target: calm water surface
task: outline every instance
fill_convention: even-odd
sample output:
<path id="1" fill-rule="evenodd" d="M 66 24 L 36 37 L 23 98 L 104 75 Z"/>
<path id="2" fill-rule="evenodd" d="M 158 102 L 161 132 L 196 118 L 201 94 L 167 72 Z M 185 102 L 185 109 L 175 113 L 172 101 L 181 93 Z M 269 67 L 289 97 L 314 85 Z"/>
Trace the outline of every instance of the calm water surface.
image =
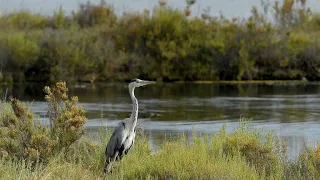
<path id="1" fill-rule="evenodd" d="M 135 94 L 139 101 L 139 118 L 138 125 L 147 133 L 152 147 L 155 151 L 163 141 L 165 137 L 175 138 L 178 134 L 185 133 L 190 139 L 193 127 L 197 132 L 211 134 L 220 130 L 224 123 L 227 125 L 227 132 L 231 132 L 238 126 L 239 122 L 240 116 L 253 118 L 253 127 L 261 129 L 265 132 L 273 131 L 278 137 L 285 137 L 287 140 L 289 155 L 294 156 L 300 151 L 302 141 L 305 137 L 310 145 L 314 145 L 320 138 L 320 84 L 237 84 L 233 85 L 223 84 L 163 83 L 160 83 L 135 89 Z M 96 134 L 101 126 L 112 128 L 118 124 L 120 120 L 129 117 L 132 109 L 131 100 L 128 93 L 127 84 L 122 83 L 112 84 L 105 83 L 92 85 L 85 84 L 72 86 L 70 89 L 70 95 L 75 95 L 79 96 L 80 101 L 87 113 L 88 121 L 86 125 L 88 133 L 92 135 Z M 17 85 L 10 87 L 0 86 L 0 93 L 8 87 L 8 93 L 25 101 L 33 101 L 32 106 L 32 110 L 38 114 L 43 122 L 47 122 L 46 112 L 47 106 L 43 99 L 44 93 L 42 92 L 43 84 L 30 84 L 26 85 Z"/>

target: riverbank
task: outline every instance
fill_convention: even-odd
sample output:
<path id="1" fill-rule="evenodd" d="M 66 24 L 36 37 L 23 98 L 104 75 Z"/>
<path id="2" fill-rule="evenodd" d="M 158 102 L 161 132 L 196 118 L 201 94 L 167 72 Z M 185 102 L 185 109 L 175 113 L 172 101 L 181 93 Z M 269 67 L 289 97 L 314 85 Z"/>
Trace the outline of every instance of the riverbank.
<path id="1" fill-rule="evenodd" d="M 225 80 L 217 81 L 176 81 L 172 83 L 187 83 L 204 84 L 272 84 L 270 85 L 275 84 L 311 84 L 311 83 L 314 84 L 318 83 L 318 81 L 308 81 L 304 79 L 305 80 L 246 80 L 232 81 L 234 80 L 229 81 Z"/>
<path id="2" fill-rule="evenodd" d="M 146 10 L 142 13 L 129 12 L 122 15 L 116 15 L 111 5 L 105 3 L 97 4 L 83 4 L 79 10 L 68 16 L 61 7 L 53 16 L 46 16 L 24 11 L 5 14 L 0 17 L 0 82 L 12 83 L 17 82 L 55 82 L 59 80 L 64 80 L 70 82 L 90 82 L 123 81 L 136 77 L 164 82 L 181 81 L 219 81 L 266 80 L 308 80 L 313 81 L 320 80 L 319 41 L 319 13 L 310 11 L 306 5 L 306 1 L 297 2 L 288 0 L 281 4 L 275 3 L 273 14 L 275 22 L 269 21 L 264 12 L 258 12 L 257 8 L 252 7 L 252 14 L 249 18 L 242 20 L 235 18 L 230 20 L 223 17 L 213 17 L 204 11 L 200 17 L 190 17 L 190 9 L 180 10 L 170 8 L 166 1 L 161 1 L 152 11 Z M 267 10 L 272 8 L 265 5 Z"/>
<path id="3" fill-rule="evenodd" d="M 320 82 L 318 81 L 309 81 L 305 79 L 301 80 L 238 80 L 227 80 L 211 81 L 207 80 L 203 81 L 157 81 L 157 83 L 164 84 L 162 83 L 171 84 L 234 84 L 271 84 L 269 85 L 278 84 L 320 84 Z M 122 80 L 124 81 L 118 80 L 120 81 L 104 81 L 98 82 L 100 81 L 92 82 L 72 82 L 68 83 L 71 85 L 78 86 L 88 86 L 93 85 L 106 84 L 106 83 L 110 85 L 112 84 L 123 83 L 129 80 Z M 6 82 L 0 82 L 0 85 L 2 85 L 10 87 L 14 85 L 35 84 L 44 85 L 42 84 L 51 83 L 49 82 L 44 81 L 39 82 L 30 81 L 26 82 L 14 82 L 10 83 Z"/>
<path id="4" fill-rule="evenodd" d="M 146 139 L 143 134 L 137 135 L 135 145 L 125 158 L 115 166 L 112 173 L 107 175 L 103 174 L 104 152 L 109 137 L 111 132 L 101 131 L 99 137 L 93 141 L 83 137 L 67 149 L 59 152 L 52 156 L 46 164 L 40 163 L 33 164 L 28 162 L 3 158 L 0 161 L 1 166 L 0 171 L 0 178 L 5 179 L 180 179 L 279 179 L 319 179 L 319 153 L 320 145 L 316 150 L 312 148 L 306 147 L 302 153 L 293 161 L 286 160 L 286 155 L 285 142 L 281 143 L 278 138 L 271 136 L 261 137 L 258 131 L 252 131 L 249 126 L 240 123 L 238 128 L 230 134 L 225 134 L 225 127 L 223 127 L 218 135 L 213 134 L 212 138 L 207 136 L 193 136 L 192 141 L 187 141 L 186 136 L 182 136 L 176 140 L 166 140 L 157 153 L 153 154 L 150 147 L 150 143 Z"/>

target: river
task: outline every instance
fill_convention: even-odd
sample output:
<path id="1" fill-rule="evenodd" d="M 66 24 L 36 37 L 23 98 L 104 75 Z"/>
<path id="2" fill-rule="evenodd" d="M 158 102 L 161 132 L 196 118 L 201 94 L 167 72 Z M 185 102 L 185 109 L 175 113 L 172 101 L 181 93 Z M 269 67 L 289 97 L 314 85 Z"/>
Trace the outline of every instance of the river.
<path id="1" fill-rule="evenodd" d="M 320 139 L 320 83 L 285 83 L 241 84 L 211 84 L 207 83 L 203 84 L 187 83 L 159 83 L 135 89 L 135 93 L 139 103 L 139 125 L 144 131 L 149 139 L 152 148 L 156 151 L 163 141 L 165 137 L 173 138 L 182 133 L 186 133 L 190 140 L 193 128 L 198 133 L 212 134 L 213 132 L 217 133 L 225 123 L 227 127 L 227 132 L 232 132 L 239 124 L 240 117 L 252 118 L 252 124 L 254 129 L 259 129 L 266 133 L 271 131 L 279 138 L 284 137 L 287 141 L 289 157 L 295 157 L 301 150 L 302 140 L 306 138 L 309 145 L 314 146 Z M 127 83 L 101 83 L 99 84 L 82 84 L 69 87 L 70 90 L 69 95 L 78 95 L 80 103 L 86 111 L 88 119 L 86 126 L 88 134 L 96 134 L 100 127 L 112 128 L 118 124 L 120 120 L 129 117 L 132 109 L 131 100 L 128 93 Z M 32 103 L 31 109 L 39 116 L 42 122 L 48 122 L 46 115 L 47 109 L 47 105 L 44 100 L 44 94 L 42 91 L 44 84 L 28 84 L 26 85 L 15 85 L 9 88 L 5 85 L 0 86 L 0 93 L 8 88 L 8 95 L 12 95 L 19 98 L 24 101 Z"/>

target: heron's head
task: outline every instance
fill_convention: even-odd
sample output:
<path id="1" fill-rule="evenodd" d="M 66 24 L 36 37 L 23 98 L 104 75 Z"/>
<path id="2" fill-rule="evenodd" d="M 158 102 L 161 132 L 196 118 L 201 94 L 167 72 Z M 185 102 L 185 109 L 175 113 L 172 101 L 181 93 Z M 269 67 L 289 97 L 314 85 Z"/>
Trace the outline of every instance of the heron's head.
<path id="1" fill-rule="evenodd" d="M 131 80 L 129 84 L 129 87 L 135 88 L 136 87 L 144 86 L 150 84 L 154 84 L 155 82 L 153 81 L 143 80 L 136 78 L 135 78 Z"/>

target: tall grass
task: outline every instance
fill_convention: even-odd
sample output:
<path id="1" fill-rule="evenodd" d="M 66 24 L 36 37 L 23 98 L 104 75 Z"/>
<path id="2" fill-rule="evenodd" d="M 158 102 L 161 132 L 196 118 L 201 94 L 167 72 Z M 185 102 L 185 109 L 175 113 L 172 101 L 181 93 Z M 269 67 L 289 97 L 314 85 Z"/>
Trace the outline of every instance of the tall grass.
<path id="1" fill-rule="evenodd" d="M 29 164 L 22 160 L 18 161 L 4 158 L 0 161 L 1 165 L 0 172 L 0 178 L 5 179 L 319 179 L 319 161 L 314 157 L 319 155 L 313 150 L 309 149 L 304 151 L 294 163 L 281 158 L 277 150 L 278 146 L 274 144 L 271 147 L 270 144 L 261 142 L 261 138 L 254 133 L 249 131 L 243 131 L 238 129 L 233 133 L 229 134 L 225 134 L 224 126 L 219 135 L 214 135 L 210 141 L 207 136 L 193 137 L 193 141 L 189 143 L 185 136 L 173 141 L 166 141 L 157 153 L 153 154 L 148 142 L 144 136 L 137 137 L 137 142 L 131 152 L 120 162 L 114 168 L 111 174 L 103 175 L 104 152 L 106 143 L 109 136 L 104 135 L 94 143 L 85 138 L 81 139 L 69 149 L 61 152 L 52 157 L 46 165 L 38 163 L 34 166 Z M 237 142 L 234 144 L 233 138 L 238 138 L 239 140 L 248 143 Z M 241 137 L 251 137 L 251 140 L 241 139 Z M 226 144 L 232 143 L 232 148 Z"/>
<path id="2" fill-rule="evenodd" d="M 299 79 L 320 80 L 319 40 L 320 15 L 306 7 L 306 0 L 285 0 L 280 4 L 277 0 L 272 4 L 262 3 L 266 12 L 259 12 L 256 7 L 252 7 L 251 16 L 246 19 L 233 18 L 229 19 L 222 16 L 214 17 L 207 11 L 203 11 L 200 17 L 195 17 L 189 8 L 192 4 L 186 4 L 187 8 L 183 10 L 171 9 L 166 1 L 162 0 L 152 11 L 146 10 L 140 13 L 128 12 L 120 16 L 116 15 L 112 6 L 103 2 L 96 4 L 89 3 L 81 4 L 79 10 L 68 16 L 61 7 L 50 17 L 24 11 L 5 14 L 0 17 L 0 66 L 3 70 L 0 82 L 45 81 L 55 82 L 59 80 L 92 82 L 130 79 L 136 77 L 166 81 L 185 80 L 251 80 Z M 269 11 L 274 15 L 270 20 L 266 15 Z"/>

